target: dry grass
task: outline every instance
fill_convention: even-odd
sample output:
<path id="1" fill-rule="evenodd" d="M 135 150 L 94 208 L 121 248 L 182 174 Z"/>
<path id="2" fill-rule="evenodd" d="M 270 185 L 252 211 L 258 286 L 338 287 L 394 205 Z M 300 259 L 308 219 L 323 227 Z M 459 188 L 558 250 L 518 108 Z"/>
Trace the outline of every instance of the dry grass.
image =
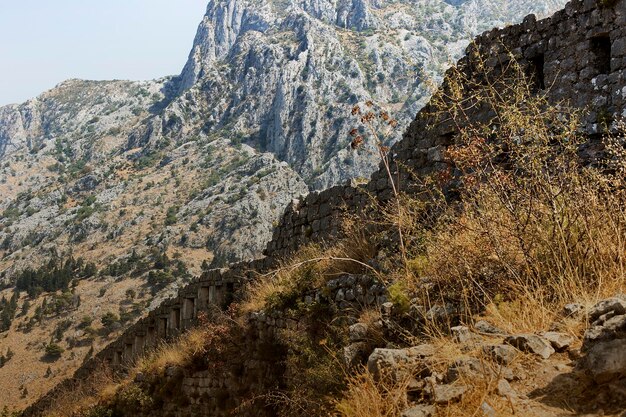
<path id="1" fill-rule="evenodd" d="M 367 341 L 374 346 L 382 346 L 385 342 L 385 337 L 382 319 L 382 315 L 379 309 L 371 307 L 365 309 L 360 313 L 358 322 L 366 325 L 368 330 L 367 337 Z"/>
<path id="2" fill-rule="evenodd" d="M 118 382 L 109 368 L 104 365 L 93 371 L 86 380 L 74 382 L 66 386 L 62 389 L 56 392 L 50 407 L 45 412 L 45 417 L 71 417 L 77 415 L 82 410 L 93 406 L 103 399 L 112 397 L 118 386 Z"/>
<path id="3" fill-rule="evenodd" d="M 397 381 L 387 378 L 376 380 L 366 369 L 348 380 L 348 387 L 341 399 L 336 402 L 336 410 L 339 415 L 345 417 L 375 417 L 398 416 L 410 406 L 407 396 L 407 389 L 409 385 L 410 375 L 402 381 Z M 498 416 L 509 416 L 516 415 L 508 400 L 495 394 L 498 378 L 491 375 L 475 375 L 471 377 L 462 375 L 459 382 L 464 385 L 470 387 L 459 403 L 439 406 L 437 415 L 455 417 L 482 416 L 481 406 L 486 402 L 496 410 Z M 448 356 L 454 349 L 447 352 L 443 352 L 441 357 L 451 361 L 457 359 L 460 355 Z M 451 348 L 450 342 L 441 342 L 445 344 L 439 347 Z M 486 370 L 491 365 L 486 364 Z"/>
<path id="4" fill-rule="evenodd" d="M 157 347 L 154 351 L 147 355 L 141 357 L 135 365 L 132 373 L 143 372 L 150 375 L 160 375 L 169 366 L 185 367 L 193 360 L 206 352 L 206 342 L 208 329 L 204 327 L 198 327 L 188 331 L 181 337 L 172 343 L 164 343 Z"/>
<path id="5" fill-rule="evenodd" d="M 408 404 L 406 395 L 409 379 L 394 382 L 388 379 L 383 382 L 377 382 L 369 372 L 364 371 L 348 380 L 348 388 L 343 397 L 336 404 L 336 410 L 339 415 L 345 417 L 394 417 L 398 416 L 407 408 Z"/>
<path id="6" fill-rule="evenodd" d="M 501 329 L 511 334 L 518 333 L 532 333 L 540 331 L 545 331 L 554 326 L 555 322 L 559 324 L 559 331 L 567 333 L 577 339 L 582 339 L 582 335 L 586 327 L 586 322 L 577 318 L 566 318 L 562 317 L 560 305 L 553 302 L 547 303 L 536 298 L 518 298 L 514 300 L 488 304 L 481 315 L 474 317 L 475 322 L 483 318 Z M 586 303 L 587 308 L 593 306 L 595 303 Z"/>
<path id="7" fill-rule="evenodd" d="M 421 274 L 431 277 L 437 284 L 437 289 L 426 294 L 429 299 L 456 300 L 475 312 L 493 304 L 501 308 L 493 310 L 518 329 L 542 329 L 552 322 L 563 304 L 574 301 L 588 304 L 626 290 L 626 161 L 624 125 L 616 124 L 614 133 L 605 138 L 605 159 L 591 162 L 580 155 L 581 146 L 589 139 L 581 133 L 579 113 L 562 104 L 552 105 L 543 96 L 534 94 L 523 70 L 513 59 L 502 75 L 485 74 L 486 81 L 480 85 L 457 72 L 435 100 L 445 106 L 440 117 L 450 120 L 458 127 L 457 145 L 448 149 L 446 156 L 456 170 L 455 178 L 462 203 L 449 206 L 425 236 L 424 253 L 417 259 Z M 484 124 L 474 122 L 470 114 L 473 107 L 492 108 L 496 118 Z"/>
<path id="8" fill-rule="evenodd" d="M 322 288 L 328 280 L 349 273 L 360 273 L 367 272 L 378 276 L 378 272 L 367 263 L 375 255 L 375 249 L 365 235 L 363 229 L 358 229 L 355 225 L 345 224 L 347 237 L 334 246 L 324 247 L 317 245 L 310 245 L 301 249 L 290 259 L 284 262 L 275 270 L 268 274 L 262 275 L 251 281 L 245 292 L 246 297 L 240 306 L 240 310 L 245 313 L 264 310 L 268 308 L 281 306 L 295 302 L 294 298 L 299 298 L 309 290 L 316 288 Z"/>
<path id="9" fill-rule="evenodd" d="M 581 133 L 579 113 L 561 104 L 554 105 L 535 93 L 522 68 L 512 60 L 501 75 L 487 74 L 480 85 L 458 73 L 433 101 L 440 104 L 440 119 L 452 120 L 458 130 L 457 145 L 449 148 L 446 156 L 455 169 L 437 179 L 457 183 L 461 202 L 449 204 L 426 182 L 424 187 L 433 199 L 405 197 L 401 207 L 382 210 L 380 224 L 403 225 L 408 264 L 389 273 L 413 296 L 421 297 L 425 307 L 451 302 L 462 307 L 461 318 L 471 324 L 478 313 L 508 332 L 541 332 L 558 322 L 562 330 L 581 340 L 585 325 L 583 321 L 563 319 L 559 314 L 565 303 L 577 302 L 590 306 L 602 299 L 626 292 L 626 127 L 618 122 L 604 140 L 604 159 L 591 162 L 581 155 L 581 146 L 589 139 Z M 343 398 L 337 404 L 338 413 L 345 416 L 375 416 L 398 415 L 404 406 L 406 386 L 385 386 L 364 373 L 351 379 Z M 486 402 L 501 416 L 520 415 L 509 399 L 493 394 L 499 378 L 486 375 L 464 381 L 470 388 L 461 402 L 439 408 L 437 415 L 460 416 L 482 415 L 481 406 Z M 462 353 L 482 357 L 480 352 L 460 348 L 447 337 L 451 323 L 429 322 L 423 330 L 438 350 L 432 366 L 441 372 Z M 474 123 L 471 116 L 472 108 L 492 108 L 496 118 L 487 124 Z M 421 278 L 426 276 L 433 286 L 423 288 Z M 526 367 L 534 361 L 522 358 Z"/>

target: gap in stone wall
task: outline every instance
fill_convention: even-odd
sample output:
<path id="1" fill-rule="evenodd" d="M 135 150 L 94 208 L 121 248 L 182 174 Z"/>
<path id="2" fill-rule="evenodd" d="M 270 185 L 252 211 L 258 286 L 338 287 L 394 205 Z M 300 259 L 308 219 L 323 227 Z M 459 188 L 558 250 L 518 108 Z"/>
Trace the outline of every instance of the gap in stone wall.
<path id="1" fill-rule="evenodd" d="M 533 87 L 539 90 L 545 90 L 546 86 L 545 81 L 545 54 L 539 54 L 530 60 L 532 74 L 531 76 Z"/>
<path id="2" fill-rule="evenodd" d="M 597 75 L 608 74 L 611 72 L 611 40 L 609 35 L 600 35 L 592 38 L 590 42 L 591 46 L 591 51 L 593 55 L 593 65 L 595 70 L 597 71 Z"/>

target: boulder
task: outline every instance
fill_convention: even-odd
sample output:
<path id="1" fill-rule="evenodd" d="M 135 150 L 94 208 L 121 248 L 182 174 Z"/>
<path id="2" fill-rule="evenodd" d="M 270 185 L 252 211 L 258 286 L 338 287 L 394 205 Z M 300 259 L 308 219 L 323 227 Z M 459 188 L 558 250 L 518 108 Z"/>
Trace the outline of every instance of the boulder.
<path id="1" fill-rule="evenodd" d="M 461 344 L 466 343 L 472 340 L 474 335 L 473 335 L 468 327 L 464 326 L 457 326 L 451 328 L 451 332 L 453 337 L 456 342 L 461 343 Z"/>
<path id="2" fill-rule="evenodd" d="M 575 339 L 570 335 L 564 333 L 556 332 L 546 332 L 542 334 L 542 338 L 546 339 L 557 352 L 561 352 L 566 350 L 573 344 Z"/>
<path id="3" fill-rule="evenodd" d="M 555 351 L 547 340 L 535 334 L 520 334 L 518 335 L 514 335 L 506 338 L 505 342 L 524 352 L 536 354 L 544 359 L 548 359 Z"/>
<path id="4" fill-rule="evenodd" d="M 362 341 L 367 339 L 369 329 L 366 323 L 357 323 L 349 326 L 349 337 L 351 342 L 355 342 Z"/>
<path id="5" fill-rule="evenodd" d="M 355 342 L 343 348 L 343 357 L 344 363 L 348 369 L 359 365 L 364 362 L 367 357 L 368 353 L 368 344 L 364 342 Z"/>
<path id="6" fill-rule="evenodd" d="M 446 382 L 451 383 L 457 380 L 462 376 L 470 379 L 484 377 L 490 377 L 495 375 L 494 371 L 485 362 L 473 357 L 463 357 L 456 360 L 448 369 L 446 376 Z"/>
<path id="7" fill-rule="evenodd" d="M 449 303 L 444 306 L 440 305 L 436 305 L 432 307 L 427 311 L 425 316 L 426 320 L 435 323 L 452 323 L 458 314 L 458 309 L 452 304 Z"/>
<path id="8" fill-rule="evenodd" d="M 389 376 L 395 380 L 400 381 L 411 375 L 422 375 L 426 376 L 430 374 L 428 359 L 433 356 L 436 350 L 433 345 L 425 344 L 405 349 L 392 349 L 378 348 L 369 356 L 367 364 L 368 371 L 378 380 L 384 377 Z"/>
<path id="9" fill-rule="evenodd" d="M 497 415 L 495 409 L 486 402 L 481 403 L 481 411 L 483 416 L 486 417 L 496 417 Z"/>
<path id="10" fill-rule="evenodd" d="M 585 309 L 584 305 L 577 303 L 571 303 L 564 306 L 562 312 L 562 316 L 567 318 L 570 317 L 575 317 L 573 318 L 579 317 L 583 315 L 585 311 Z"/>
<path id="11" fill-rule="evenodd" d="M 509 345 L 489 345 L 487 346 L 483 346 L 482 350 L 486 355 L 502 365 L 507 365 L 514 361 L 518 355 L 519 351 L 513 347 Z"/>
<path id="12" fill-rule="evenodd" d="M 606 314 L 610 314 L 611 316 L 620 315 L 626 314 L 626 301 L 620 298 L 614 297 L 601 301 L 589 310 L 589 321 L 593 323 Z"/>
<path id="13" fill-rule="evenodd" d="M 407 386 L 407 393 L 421 393 L 424 389 L 426 386 L 426 380 L 422 378 L 418 379 L 414 378 L 411 378 L 408 383 Z"/>
<path id="14" fill-rule="evenodd" d="M 584 341 L 585 345 L 585 348 L 588 348 L 589 344 L 595 341 L 619 338 L 626 338 L 626 315 L 618 315 L 610 318 L 600 324 L 592 325 L 585 333 Z M 601 322 L 598 319 L 596 323 Z"/>
<path id="15" fill-rule="evenodd" d="M 479 332 L 479 333 L 500 335 L 507 334 L 504 331 L 488 322 L 484 320 L 477 321 L 474 325 L 475 330 Z"/>
<path id="16" fill-rule="evenodd" d="M 381 306 L 381 312 L 384 317 L 389 317 L 392 315 L 394 307 L 394 304 L 391 302 L 383 302 Z"/>
<path id="17" fill-rule="evenodd" d="M 617 339 L 615 340 L 598 342 L 590 348 L 584 361 L 584 365 L 597 383 L 605 383 L 619 378 L 626 377 L 626 339 Z"/>
<path id="18" fill-rule="evenodd" d="M 507 398 L 516 396 L 516 395 L 513 389 L 509 383 L 506 379 L 500 379 L 498 382 L 496 389 L 497 394 L 503 397 L 507 397 Z"/>
<path id="19" fill-rule="evenodd" d="M 435 385 L 432 390 L 432 399 L 435 404 L 447 404 L 460 401 L 465 393 L 468 389 L 465 385 Z"/>

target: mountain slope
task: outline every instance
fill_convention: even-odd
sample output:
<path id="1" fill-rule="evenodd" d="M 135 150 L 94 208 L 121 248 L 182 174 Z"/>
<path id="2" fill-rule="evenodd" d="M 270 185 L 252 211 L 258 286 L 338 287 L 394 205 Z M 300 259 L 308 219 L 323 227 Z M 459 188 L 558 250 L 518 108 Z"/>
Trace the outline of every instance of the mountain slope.
<path id="1" fill-rule="evenodd" d="M 33 311 L 15 320 L 5 339 L 0 340 L 0 355 L 10 347 L 18 354 L 0 370 L 0 379 L 23 372 L 19 356 L 43 354 L 43 344 L 61 321 L 70 318 L 74 329 L 84 313 L 99 321 L 108 308 L 117 314 L 153 306 L 177 284 L 200 271 L 203 262 L 212 260 L 215 266 L 258 256 L 271 235 L 271 228 L 290 200 L 315 189 L 321 189 L 350 179 L 368 176 L 378 163 L 372 148 L 356 152 L 349 149 L 349 131 L 356 126 L 349 113 L 353 105 L 370 99 L 388 108 L 400 123 L 397 136 L 386 139 L 392 143 L 422 105 L 448 65 L 459 56 L 471 38 L 480 31 L 519 20 L 528 13 L 548 14 L 564 4 L 564 0 L 520 1 L 477 0 L 448 2 L 435 0 L 211 0 L 200 26 L 187 64 L 180 75 L 147 82 L 70 80 L 24 104 L 0 107 L 0 278 L 6 285 L 5 295 L 11 299 L 10 289 L 22 271 L 47 265 L 50 259 L 80 258 L 96 266 L 97 272 L 89 277 L 81 275 L 74 292 L 83 296 L 83 308 L 43 316 L 34 321 L 39 331 L 26 333 L 23 326 L 34 319 Z M 94 287 L 107 286 L 106 310 L 91 294 Z M 125 292 L 130 282 L 138 294 L 131 309 Z M 43 303 L 38 288 L 30 286 L 34 306 Z M 31 364 L 31 372 L 41 376 L 49 364 Z M 163 256 L 181 263 L 174 267 L 162 262 Z M 96 349 L 107 334 L 96 335 Z M 56 302 L 57 295 L 44 292 L 43 296 Z M 54 373 L 50 383 L 63 376 L 64 372 Z M 63 337 L 59 343 L 67 349 L 71 345 Z M 17 397 L 13 386 L 5 398 Z M 30 392 L 23 401 L 27 402 L 38 393 Z"/>

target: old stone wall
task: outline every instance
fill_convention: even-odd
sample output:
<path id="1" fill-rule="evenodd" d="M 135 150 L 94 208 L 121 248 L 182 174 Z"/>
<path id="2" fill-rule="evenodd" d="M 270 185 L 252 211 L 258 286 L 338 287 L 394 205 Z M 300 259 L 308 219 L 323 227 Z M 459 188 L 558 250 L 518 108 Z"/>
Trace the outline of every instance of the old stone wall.
<path id="1" fill-rule="evenodd" d="M 230 372 L 221 374 L 209 371 L 190 372 L 180 369 L 169 369 L 168 378 L 179 378 L 180 391 L 178 395 L 186 400 L 183 404 L 168 404 L 170 414 L 178 416 L 225 416 L 232 415 L 232 411 L 256 393 L 265 392 L 278 381 L 276 358 L 277 352 L 268 353 L 268 348 L 274 350 L 277 333 L 285 330 L 306 331 L 306 325 L 297 318 L 285 311 L 251 313 L 248 319 L 250 332 L 247 336 L 240 371 L 236 374 Z M 337 315 L 347 316 L 369 305 L 382 304 L 387 301 L 386 288 L 374 278 L 366 275 L 344 275 L 328 282 L 324 287 L 303 295 L 300 301 L 309 305 L 316 303 L 335 306 Z M 236 415 L 255 417 L 263 415 L 274 415 L 271 410 L 260 411 L 254 407 L 250 408 L 242 407 Z"/>
<path id="2" fill-rule="evenodd" d="M 476 71 L 478 57 L 468 55 L 459 61 L 457 68 L 468 77 L 479 82 L 483 72 L 497 72 L 511 61 L 511 54 L 537 84 L 537 94 L 545 94 L 554 103 L 563 102 L 573 107 L 588 110 L 584 120 L 588 132 L 592 137 L 601 131 L 601 123 L 617 116 L 626 117 L 626 3 L 622 0 L 615 2 L 612 6 L 600 7 L 597 0 L 575 0 L 551 17 L 539 21 L 532 15 L 525 18 L 523 23 L 502 29 L 495 29 L 480 36 L 475 41 L 485 65 L 485 70 Z M 368 194 L 383 200 L 390 197 L 390 189 L 386 171 L 381 166 L 365 187 L 338 186 L 319 193 L 313 193 L 301 201 L 288 207 L 266 250 L 268 256 L 285 256 L 303 244 L 331 238 L 339 233 L 337 220 L 347 211 L 356 213 L 369 202 Z M 443 157 L 445 148 L 454 142 L 456 128 L 453 123 L 437 120 L 431 106 L 427 106 L 417 116 L 398 143 L 392 148 L 391 155 L 404 169 L 400 172 L 400 188 L 409 192 L 412 182 L 406 170 L 423 177 L 448 166 Z M 468 111 L 469 119 L 484 121 L 492 116 L 483 107 Z"/>
<path id="3" fill-rule="evenodd" d="M 538 21 L 531 14 L 521 24 L 485 33 L 476 39 L 476 45 L 490 71 L 498 72 L 513 56 L 534 81 L 537 94 L 545 94 L 553 102 L 566 102 L 572 106 L 587 110 L 584 123 L 592 143 L 600 131 L 600 122 L 626 114 L 626 0 L 602 1 L 603 7 L 597 0 L 574 0 L 550 18 Z M 387 174 L 382 168 L 373 174 L 369 183 L 360 187 L 338 186 L 322 192 L 312 194 L 288 206 L 268 245 L 263 259 L 235 265 L 229 269 L 207 271 L 195 282 L 181 290 L 177 298 L 169 300 L 138 322 L 76 372 L 75 378 L 84 378 L 100 363 L 105 362 L 118 369 L 161 341 L 173 338 L 194 325 L 199 313 L 211 304 L 225 306 L 233 300 L 242 284 L 256 274 L 268 270 L 281 259 L 308 243 L 330 240 L 341 234 L 341 218 L 347 213 L 358 214 L 373 197 L 384 201 L 392 195 Z M 404 134 L 403 139 L 392 148 L 393 174 L 399 178 L 400 189 L 411 192 L 411 175 L 425 176 L 449 167 L 443 157 L 445 148 L 454 143 L 456 129 L 452 123 L 438 120 L 430 105 L 420 112 Z M 182 385 L 193 402 L 203 397 L 216 404 L 218 396 L 211 395 L 227 387 L 227 380 L 213 380 L 203 373 L 185 376 Z M 332 295 L 338 303 L 358 301 L 384 302 L 384 290 L 366 289 L 355 283 L 353 287 L 345 288 L 338 284 Z M 258 316 L 250 319 L 256 320 L 259 335 L 272 332 L 275 327 L 298 325 L 280 317 Z M 469 55 L 459 61 L 458 70 L 479 82 L 482 74 L 476 71 L 477 64 L 475 55 Z M 477 108 L 469 112 L 469 120 L 487 120 L 492 116 L 489 109 Z M 54 391 L 24 412 L 25 416 L 34 415 L 54 397 Z M 254 357 L 245 366 L 247 372 L 262 378 L 263 368 Z"/>

